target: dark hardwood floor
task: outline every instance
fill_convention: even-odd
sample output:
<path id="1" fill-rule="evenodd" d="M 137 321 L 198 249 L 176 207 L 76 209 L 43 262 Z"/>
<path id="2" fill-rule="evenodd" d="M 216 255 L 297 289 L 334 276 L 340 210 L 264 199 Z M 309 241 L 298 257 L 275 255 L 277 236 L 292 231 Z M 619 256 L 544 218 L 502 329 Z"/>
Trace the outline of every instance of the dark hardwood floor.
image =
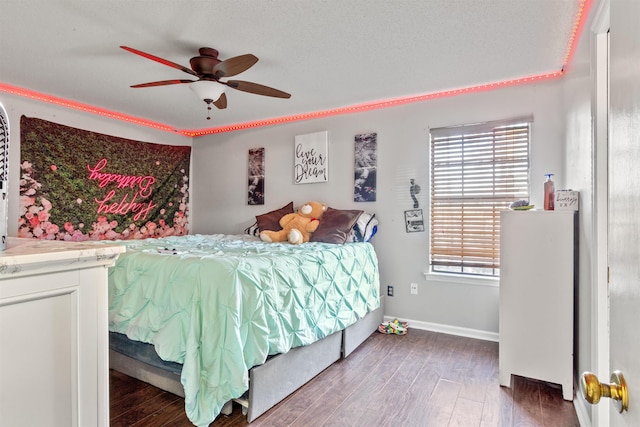
<path id="1" fill-rule="evenodd" d="M 498 381 L 498 343 L 411 329 L 407 335 L 401 336 L 374 333 L 349 357 L 336 363 L 252 423 L 251 427 L 274 426 L 316 426 L 411 427 L 415 426 L 454 427 L 490 426 L 565 427 L 579 426 L 573 404 L 564 400 L 559 386 L 513 376 L 511 388 L 500 387 Z M 184 400 L 178 397 L 111 370 L 110 380 L 111 412 L 111 426 L 192 426 L 184 412 Z M 210 426 L 217 427 L 248 425 L 240 407 L 235 404 L 231 416 L 220 416 Z"/>

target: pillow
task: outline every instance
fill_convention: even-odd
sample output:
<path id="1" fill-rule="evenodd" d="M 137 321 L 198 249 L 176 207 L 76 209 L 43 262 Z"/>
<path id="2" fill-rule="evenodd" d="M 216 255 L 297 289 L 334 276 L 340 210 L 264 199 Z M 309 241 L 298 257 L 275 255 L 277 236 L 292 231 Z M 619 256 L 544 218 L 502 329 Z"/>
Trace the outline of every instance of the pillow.
<path id="1" fill-rule="evenodd" d="M 260 229 L 259 231 L 257 220 L 254 224 L 244 229 L 244 234 L 250 235 L 253 236 L 258 237 L 259 235 Z"/>
<path id="2" fill-rule="evenodd" d="M 348 237 L 354 225 L 363 211 L 359 210 L 340 210 L 329 207 L 323 215 L 317 230 L 312 235 L 310 241 L 315 242 L 322 242 L 327 243 L 342 244 L 346 243 Z"/>
<path id="3" fill-rule="evenodd" d="M 282 229 L 278 221 L 285 215 L 294 212 L 293 206 L 293 202 L 290 203 L 279 209 L 260 215 L 256 216 L 257 224 L 259 231 L 265 230 L 278 231 Z"/>
<path id="4" fill-rule="evenodd" d="M 354 225 L 348 238 L 347 239 L 348 242 L 369 242 L 374 235 L 375 235 L 377 231 L 378 221 L 375 217 L 375 214 L 364 211 L 360 216 L 357 221 Z"/>

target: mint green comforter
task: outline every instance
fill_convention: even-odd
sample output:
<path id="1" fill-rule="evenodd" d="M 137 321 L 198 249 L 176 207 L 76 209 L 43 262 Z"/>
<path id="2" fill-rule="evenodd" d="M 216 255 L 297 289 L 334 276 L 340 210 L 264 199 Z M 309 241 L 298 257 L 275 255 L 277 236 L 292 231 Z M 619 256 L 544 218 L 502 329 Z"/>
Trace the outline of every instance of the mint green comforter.
<path id="1" fill-rule="evenodd" d="M 308 243 L 301 245 L 266 243 L 249 236 L 194 235 L 190 236 L 116 242 L 126 246 L 127 250 L 109 270 L 109 326 L 111 331 L 124 333 L 131 339 L 153 344 L 161 359 L 183 364 L 181 380 L 185 393 L 186 416 L 197 426 L 206 426 L 218 415 L 224 403 L 243 394 L 248 388 L 248 369 L 266 361 L 267 356 L 285 352 L 294 347 L 310 344 L 350 325 L 379 306 L 379 281 L 377 260 L 373 247 L 368 243 L 351 243 L 343 245 Z"/>

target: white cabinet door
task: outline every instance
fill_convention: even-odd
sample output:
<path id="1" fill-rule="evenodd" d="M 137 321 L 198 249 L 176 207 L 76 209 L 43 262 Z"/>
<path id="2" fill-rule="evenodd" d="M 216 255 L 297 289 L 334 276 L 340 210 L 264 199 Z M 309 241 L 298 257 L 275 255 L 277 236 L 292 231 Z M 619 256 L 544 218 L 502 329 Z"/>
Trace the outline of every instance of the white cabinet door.
<path id="1" fill-rule="evenodd" d="M 0 253 L 0 426 L 20 427 L 25 426 L 70 427 L 77 426 L 106 427 L 109 423 L 108 343 L 108 316 L 107 269 L 124 249 L 120 246 L 110 247 L 88 243 L 76 244 L 9 238 L 9 250 Z"/>
<path id="2" fill-rule="evenodd" d="M 499 357 L 500 385 L 509 386 L 512 374 L 563 385 L 563 399 L 573 400 L 573 332 L 574 258 L 574 211 L 504 211 L 501 216 L 500 334 Z"/>
<path id="3" fill-rule="evenodd" d="M 98 305 L 106 305 L 106 267 L 63 272 L 19 278 L 3 282 L 0 299 L 0 426 L 104 426 L 108 425 L 108 363 L 104 338 L 107 333 L 106 319 L 103 315 L 105 310 Z"/>

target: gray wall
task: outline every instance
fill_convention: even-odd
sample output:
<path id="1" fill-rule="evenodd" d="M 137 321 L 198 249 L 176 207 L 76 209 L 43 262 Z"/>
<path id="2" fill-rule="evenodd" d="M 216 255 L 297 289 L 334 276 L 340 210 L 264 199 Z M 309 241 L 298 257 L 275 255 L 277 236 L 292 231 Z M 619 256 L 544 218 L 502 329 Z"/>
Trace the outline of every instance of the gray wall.
<path id="1" fill-rule="evenodd" d="M 387 109 L 197 138 L 193 143 L 192 229 L 194 233 L 239 233 L 254 221 L 254 216 L 279 207 L 292 200 L 297 205 L 309 200 L 317 200 L 342 209 L 363 209 L 375 213 L 380 222 L 379 231 L 374 241 L 380 264 L 381 283 L 385 294 L 387 285 L 395 286 L 395 297 L 385 297 L 385 315 L 410 321 L 413 326 L 490 339 L 498 339 L 498 283 L 479 283 L 466 280 L 443 281 L 436 279 L 426 280 L 424 273 L 428 259 L 429 233 L 405 233 L 404 210 L 413 208 L 409 193 L 409 179 L 414 178 L 423 189 L 418 198 L 426 219 L 428 214 L 428 152 L 429 128 L 533 115 L 531 154 L 532 204 L 542 206 L 543 173 L 555 173 L 558 188 L 564 188 L 566 177 L 564 171 L 564 140 L 565 124 L 562 112 L 563 80 L 545 82 L 407 105 Z M 303 185 L 293 185 L 293 146 L 295 136 L 325 130 L 329 133 L 329 182 Z M 353 203 L 353 183 L 354 135 L 364 132 L 378 132 L 377 202 Z M 248 206 L 246 202 L 247 184 L 247 151 L 255 147 L 265 147 L 266 167 L 265 206 Z M 410 294 L 411 282 L 418 284 L 419 295 Z"/>

